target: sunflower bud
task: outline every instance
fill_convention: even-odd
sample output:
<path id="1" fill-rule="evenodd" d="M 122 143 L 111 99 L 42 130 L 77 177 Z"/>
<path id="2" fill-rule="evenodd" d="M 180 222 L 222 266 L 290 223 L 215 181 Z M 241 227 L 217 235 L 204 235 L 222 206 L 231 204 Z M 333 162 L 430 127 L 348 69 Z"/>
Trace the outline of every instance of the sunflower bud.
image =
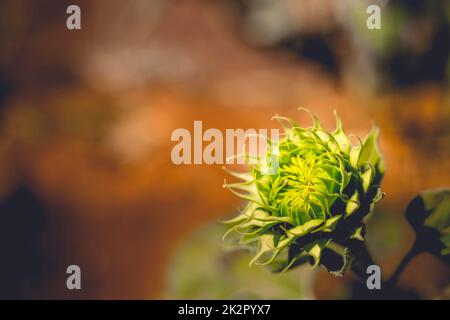
<path id="1" fill-rule="evenodd" d="M 336 130 L 330 133 L 323 129 L 316 116 L 312 115 L 313 126 L 305 129 L 289 118 L 274 116 L 284 128 L 284 132 L 277 143 L 278 168 L 274 174 L 266 175 L 263 169 L 267 167 L 275 152 L 269 142 L 267 153 L 258 157 L 257 164 L 251 165 L 246 173 L 229 172 L 243 181 L 223 186 L 247 201 L 243 211 L 235 218 L 225 222 L 232 226 L 226 235 L 234 231 L 240 235 L 239 242 L 250 247 L 256 253 L 250 264 L 271 265 L 274 271 L 285 271 L 308 260 L 314 267 L 320 265 L 335 275 L 342 275 L 354 256 L 348 243 L 364 240 L 364 226 L 363 219 L 383 196 L 380 186 L 384 171 L 383 161 L 377 145 L 378 129 L 374 128 L 364 141 L 358 140 L 360 144 L 352 145 L 344 131 L 340 120 L 335 113 L 336 121 Z"/>

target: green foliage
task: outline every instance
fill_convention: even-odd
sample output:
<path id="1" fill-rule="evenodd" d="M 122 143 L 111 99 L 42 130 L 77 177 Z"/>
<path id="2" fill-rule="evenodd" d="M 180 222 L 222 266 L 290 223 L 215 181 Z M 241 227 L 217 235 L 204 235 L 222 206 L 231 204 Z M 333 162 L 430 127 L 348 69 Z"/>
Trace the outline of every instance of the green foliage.
<path id="1" fill-rule="evenodd" d="M 364 240 L 364 226 L 363 219 L 383 196 L 380 185 L 384 172 L 384 163 L 377 145 L 378 129 L 374 128 L 364 141 L 358 140 L 360 144 L 352 145 L 342 126 L 340 119 L 336 115 L 336 130 L 330 133 L 323 129 L 317 118 L 312 114 L 313 127 L 303 128 L 291 119 L 278 116 L 274 117 L 284 126 L 284 133 L 279 140 L 277 150 L 272 150 L 270 140 L 267 155 L 259 155 L 257 165 L 250 165 L 250 170 L 246 174 L 230 172 L 234 176 L 240 178 L 241 182 L 223 185 L 228 189 L 248 202 L 239 216 L 225 222 L 230 225 L 229 233 L 235 232 L 240 235 L 240 243 L 250 247 L 256 254 L 249 264 L 270 265 L 274 271 L 285 271 L 306 261 L 310 261 L 314 267 L 320 265 L 335 275 L 342 275 L 354 257 L 349 247 L 350 242 Z M 275 174 L 267 175 L 265 171 L 274 155 L 278 157 L 279 168 Z"/>
<path id="2" fill-rule="evenodd" d="M 166 277 L 166 289 L 165 298 L 172 299 L 310 299 L 314 298 L 313 287 L 316 271 L 303 266 L 292 272 L 271 276 L 270 271 L 264 268 L 248 268 L 249 253 L 245 250 L 227 246 L 221 239 L 221 235 L 225 230 L 225 226 L 214 222 L 200 228 L 182 242 L 175 253 L 170 263 Z"/>
<path id="3" fill-rule="evenodd" d="M 438 189 L 436 190 L 426 190 L 419 194 L 408 206 L 406 214 L 408 220 L 416 232 L 416 246 L 435 255 L 450 264 L 450 189 Z"/>

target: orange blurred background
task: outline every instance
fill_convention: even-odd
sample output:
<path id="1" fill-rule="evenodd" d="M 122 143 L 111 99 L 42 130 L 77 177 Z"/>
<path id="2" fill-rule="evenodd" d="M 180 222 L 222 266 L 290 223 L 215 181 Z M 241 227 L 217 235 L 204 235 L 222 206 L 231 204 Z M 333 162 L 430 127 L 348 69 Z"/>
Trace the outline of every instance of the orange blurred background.
<path id="1" fill-rule="evenodd" d="M 306 125 L 310 121 L 306 115 L 297 111 L 297 107 L 307 107 L 317 114 L 327 129 L 334 129 L 333 109 L 338 111 L 348 133 L 363 137 L 375 122 L 381 129 L 381 148 L 386 160 L 387 170 L 383 185 L 386 196 L 378 207 L 367 235 L 369 245 L 386 276 L 392 272 L 413 241 L 413 233 L 403 216 L 407 203 L 422 189 L 450 185 L 450 168 L 449 21 L 449 6 L 437 1 L 390 4 L 378 0 L 383 9 L 383 30 L 375 36 L 365 28 L 365 1 L 320 1 L 185 0 L 123 1 L 115 0 L 77 1 L 82 13 L 82 30 L 70 31 L 65 27 L 67 6 L 75 1 L 0 0 L 0 199 L 11 211 L 1 213 L 0 296 L 20 298 L 106 299 L 161 298 L 166 296 L 167 270 L 173 256 L 194 230 L 236 212 L 240 201 L 221 187 L 226 176 L 219 165 L 173 165 L 170 158 L 172 131 L 177 128 L 192 129 L 194 120 L 202 120 L 204 128 L 278 128 L 270 118 L 276 114 L 289 116 Z M 437 297 L 450 282 L 450 270 L 433 256 L 423 255 L 413 261 L 400 280 L 401 285 L 415 290 L 423 297 Z M 320 272 L 315 288 L 316 298 L 335 298 L 332 288 L 346 285 L 347 277 L 339 280 Z M 83 291 L 66 290 L 66 266 L 77 263 L 82 268 Z"/>

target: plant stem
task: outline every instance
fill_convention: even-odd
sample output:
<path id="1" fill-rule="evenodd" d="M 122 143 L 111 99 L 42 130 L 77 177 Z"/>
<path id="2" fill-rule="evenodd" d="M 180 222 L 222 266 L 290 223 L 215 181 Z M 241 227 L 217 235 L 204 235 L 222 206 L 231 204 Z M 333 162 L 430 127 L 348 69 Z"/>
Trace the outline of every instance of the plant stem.
<path id="1" fill-rule="evenodd" d="M 352 271 L 357 275 L 360 280 L 364 282 L 367 276 L 367 267 L 371 265 L 375 264 L 369 252 L 365 243 L 357 241 L 358 243 L 353 244 L 351 250 L 355 258 L 355 259 L 351 266 Z"/>
<path id="2" fill-rule="evenodd" d="M 391 286 L 395 286 L 400 276 L 404 270 L 406 266 L 410 263 L 412 259 L 423 251 L 416 241 L 410 250 L 405 256 L 387 282 L 387 284 Z"/>

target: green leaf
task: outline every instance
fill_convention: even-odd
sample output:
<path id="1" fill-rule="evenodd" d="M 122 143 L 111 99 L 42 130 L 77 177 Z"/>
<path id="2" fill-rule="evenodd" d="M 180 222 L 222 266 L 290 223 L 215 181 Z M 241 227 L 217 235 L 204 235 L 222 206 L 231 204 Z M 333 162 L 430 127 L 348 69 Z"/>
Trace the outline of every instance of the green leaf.
<path id="1" fill-rule="evenodd" d="M 321 239 L 315 241 L 308 244 L 304 247 L 305 250 L 313 260 L 313 268 L 319 265 L 320 263 L 322 250 L 330 239 Z"/>
<path id="2" fill-rule="evenodd" d="M 226 220 L 222 220 L 221 223 L 226 224 L 235 225 L 241 223 L 250 219 L 250 217 L 242 214 L 230 219 Z"/>
<path id="3" fill-rule="evenodd" d="M 314 233 L 319 231 L 326 232 L 332 232 L 335 228 L 337 224 L 342 217 L 342 215 L 336 215 L 326 220 L 324 224 L 318 228 L 311 232 Z"/>
<path id="4" fill-rule="evenodd" d="M 436 190 L 427 190 L 419 194 L 409 205 L 406 212 L 406 216 L 416 233 L 416 242 L 420 249 L 427 251 L 433 254 L 450 264 L 450 189 L 438 189 Z"/>
<path id="5" fill-rule="evenodd" d="M 376 127 L 374 127 L 365 140 L 359 154 L 358 162 L 358 166 L 360 166 L 367 162 L 371 164 L 376 168 L 377 168 L 380 174 L 384 174 L 384 166 L 382 157 L 379 149 L 377 143 L 379 133 L 379 129 Z"/>
<path id="6" fill-rule="evenodd" d="M 349 153 L 351 145 L 348 137 L 345 133 L 343 129 L 342 123 L 336 112 L 334 112 L 334 113 L 336 120 L 336 129 L 332 134 L 334 138 L 337 142 L 338 143 L 341 150 L 343 152 L 347 154 Z"/>
<path id="7" fill-rule="evenodd" d="M 374 208 L 376 203 L 380 201 L 384 196 L 385 194 L 382 192 L 380 187 L 379 187 L 375 190 L 375 194 L 372 199 L 369 206 L 369 214 Z"/>
<path id="8" fill-rule="evenodd" d="M 363 224 L 356 228 L 351 232 L 350 239 L 356 239 L 362 241 L 364 241 L 365 233 L 365 225 Z"/>
<path id="9" fill-rule="evenodd" d="M 251 266 L 256 262 L 265 254 L 274 250 L 275 248 L 274 239 L 274 235 L 272 234 L 265 234 L 260 236 L 258 246 L 258 250 L 256 254 L 252 259 L 249 264 L 249 266 Z"/>
<path id="10" fill-rule="evenodd" d="M 350 252 L 347 248 L 332 241 L 329 241 L 321 251 L 321 259 L 320 263 L 323 268 L 328 272 L 335 276 L 342 276 L 351 264 L 352 261 Z"/>
<path id="11" fill-rule="evenodd" d="M 288 230 L 289 239 L 290 238 L 291 238 L 295 239 L 310 232 L 311 231 L 324 223 L 324 221 L 320 219 L 314 219 L 306 222 L 302 225 L 293 228 Z"/>
<path id="12" fill-rule="evenodd" d="M 373 181 L 375 176 L 375 171 L 374 167 L 370 164 L 368 164 L 367 168 L 361 175 L 363 189 L 365 193 L 367 193 L 372 184 Z"/>
<path id="13" fill-rule="evenodd" d="M 356 191 L 347 203 L 346 208 L 346 216 L 349 216 L 359 209 L 360 205 L 359 200 L 359 195 Z"/>
<path id="14" fill-rule="evenodd" d="M 305 263 L 309 261 L 309 257 L 304 251 L 301 247 L 294 243 L 290 246 L 287 254 L 287 258 L 284 259 L 275 264 L 272 268 L 272 271 L 276 273 L 283 273 L 295 267 Z"/>
<path id="15" fill-rule="evenodd" d="M 351 147 L 349 156 L 350 162 L 350 164 L 353 166 L 351 167 L 357 168 L 358 166 L 358 162 L 361 152 L 362 146 L 360 145 L 356 145 Z M 360 143 L 362 142 L 359 139 Z"/>
<path id="16" fill-rule="evenodd" d="M 288 230 L 286 230 L 287 237 L 286 237 L 278 242 L 276 248 L 275 248 L 278 252 L 294 242 L 297 239 L 309 233 L 313 230 L 320 226 L 324 223 L 324 221 L 320 219 L 312 219 L 314 220 L 310 220 L 299 226 L 297 226 Z"/>

